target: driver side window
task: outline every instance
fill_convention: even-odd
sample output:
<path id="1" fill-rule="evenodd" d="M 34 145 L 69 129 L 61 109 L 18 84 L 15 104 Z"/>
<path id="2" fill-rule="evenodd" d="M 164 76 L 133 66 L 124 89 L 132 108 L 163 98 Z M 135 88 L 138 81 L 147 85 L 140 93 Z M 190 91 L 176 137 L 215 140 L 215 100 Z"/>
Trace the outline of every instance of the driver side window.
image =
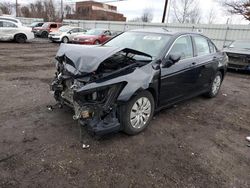
<path id="1" fill-rule="evenodd" d="M 174 44 L 171 49 L 168 55 L 181 55 L 181 59 L 183 59 L 192 58 L 193 56 L 193 50 L 192 41 L 190 36 L 183 36 L 179 38 L 174 42 Z"/>

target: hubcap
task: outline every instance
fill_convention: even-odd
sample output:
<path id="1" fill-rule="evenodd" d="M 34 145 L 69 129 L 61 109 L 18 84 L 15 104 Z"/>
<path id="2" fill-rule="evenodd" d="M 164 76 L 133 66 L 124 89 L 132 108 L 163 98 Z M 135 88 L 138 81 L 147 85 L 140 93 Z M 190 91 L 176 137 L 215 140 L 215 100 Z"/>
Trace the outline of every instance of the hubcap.
<path id="1" fill-rule="evenodd" d="M 221 82 L 221 77 L 218 75 L 217 75 L 214 80 L 213 83 L 212 88 L 212 92 L 215 96 L 217 94 L 220 88 Z"/>
<path id="2" fill-rule="evenodd" d="M 135 102 L 131 110 L 130 115 L 130 121 L 133 128 L 139 129 L 143 127 L 147 122 L 151 114 L 151 103 L 148 98 L 144 97 L 141 97 Z"/>

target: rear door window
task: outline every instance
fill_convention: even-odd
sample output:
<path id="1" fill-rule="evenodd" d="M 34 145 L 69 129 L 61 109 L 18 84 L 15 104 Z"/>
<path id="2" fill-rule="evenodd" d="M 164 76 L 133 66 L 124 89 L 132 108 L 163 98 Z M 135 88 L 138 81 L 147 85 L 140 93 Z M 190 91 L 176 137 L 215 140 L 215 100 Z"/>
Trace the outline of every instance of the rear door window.
<path id="1" fill-rule="evenodd" d="M 209 46 L 207 38 L 200 36 L 193 36 L 194 42 L 196 47 L 197 55 L 198 56 L 202 56 L 211 54 L 210 53 L 210 46 Z"/>
<path id="2" fill-rule="evenodd" d="M 169 55 L 181 55 L 181 59 L 183 59 L 192 58 L 193 56 L 193 50 L 192 41 L 190 36 L 183 36 L 179 38 L 174 42 L 174 43 L 169 53 Z"/>
<path id="3" fill-rule="evenodd" d="M 52 24 L 51 23 L 50 28 L 57 28 L 57 24 Z"/>
<path id="4" fill-rule="evenodd" d="M 6 21 L 3 21 L 3 27 L 14 28 L 18 27 L 14 24 L 14 23 Z"/>

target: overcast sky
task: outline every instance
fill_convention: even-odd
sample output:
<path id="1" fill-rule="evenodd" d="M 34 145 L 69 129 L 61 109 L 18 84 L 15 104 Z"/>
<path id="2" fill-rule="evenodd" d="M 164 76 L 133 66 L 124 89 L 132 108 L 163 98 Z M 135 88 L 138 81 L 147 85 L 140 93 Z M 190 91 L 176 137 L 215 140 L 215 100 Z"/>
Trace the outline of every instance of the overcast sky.
<path id="1" fill-rule="evenodd" d="M 129 20 L 140 16 L 145 9 L 149 9 L 152 11 L 153 15 L 153 22 L 161 22 L 164 4 L 165 0 L 124 0 L 124 1 L 112 3 L 108 3 L 117 6 L 118 10 L 118 12 L 123 13 L 125 17 Z M 213 7 L 216 13 L 216 18 L 215 22 L 218 23 L 222 24 L 226 23 L 227 19 L 229 18 L 231 22 L 231 23 L 244 24 L 249 24 L 240 16 L 232 16 L 226 13 L 221 6 L 217 3 L 219 1 L 217 0 L 197 0 L 200 1 L 200 6 L 202 14 L 202 22 L 206 22 L 207 17 L 208 13 Z M 20 4 L 33 2 L 36 0 L 18 0 Z M 62 0 L 66 3 L 65 4 L 69 2 L 82 1 L 80 0 Z M 97 0 L 100 2 L 106 2 L 111 0 Z M 10 2 L 15 2 L 15 0 L 4 0 Z M 170 1 L 170 3 L 175 0 L 168 0 Z M 56 1 L 61 1 L 59 0 L 53 0 Z M 171 10 L 170 13 L 171 15 Z"/>

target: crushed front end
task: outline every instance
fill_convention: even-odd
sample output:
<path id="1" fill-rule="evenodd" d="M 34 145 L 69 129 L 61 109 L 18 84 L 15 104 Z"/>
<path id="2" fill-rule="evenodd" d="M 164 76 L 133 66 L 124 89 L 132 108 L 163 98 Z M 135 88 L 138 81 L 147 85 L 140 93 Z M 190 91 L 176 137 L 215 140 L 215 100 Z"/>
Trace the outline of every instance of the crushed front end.
<path id="1" fill-rule="evenodd" d="M 88 54 L 83 55 L 84 60 L 88 59 L 88 62 L 83 62 L 82 59 L 74 59 L 75 56 L 71 57 L 64 52 L 60 55 L 60 49 L 56 59 L 56 64 L 57 72 L 55 73 L 55 77 L 51 85 L 51 91 L 53 91 L 55 100 L 61 105 L 66 105 L 74 109 L 73 119 L 78 121 L 81 125 L 86 125 L 89 131 L 93 132 L 96 135 L 101 135 L 122 130 L 118 117 L 118 112 L 121 101 L 117 100 L 121 93 L 127 85 L 127 81 L 126 76 L 132 73 L 135 69 L 148 63 L 150 61 L 135 61 L 132 57 L 127 57 L 128 53 L 123 51 L 111 49 L 109 50 L 113 52 L 106 52 L 107 56 L 102 56 L 102 58 L 96 59 L 96 55 L 91 55 L 92 48 L 88 48 Z M 80 52 L 84 54 L 84 50 Z M 89 58 L 91 57 L 95 57 L 94 59 Z"/>

